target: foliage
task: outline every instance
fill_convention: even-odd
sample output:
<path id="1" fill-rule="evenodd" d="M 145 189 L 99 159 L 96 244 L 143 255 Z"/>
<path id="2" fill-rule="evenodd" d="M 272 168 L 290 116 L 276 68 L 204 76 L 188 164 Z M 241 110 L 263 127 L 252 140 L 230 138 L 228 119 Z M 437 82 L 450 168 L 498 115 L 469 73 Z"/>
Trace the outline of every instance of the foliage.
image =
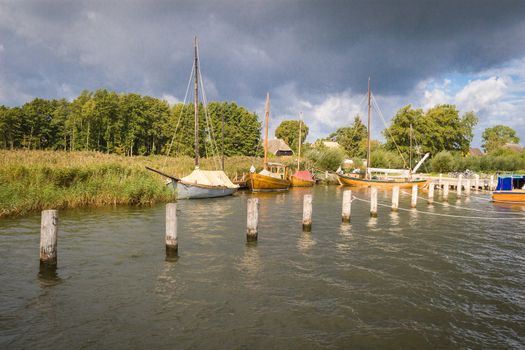
<path id="1" fill-rule="evenodd" d="M 322 149 L 311 149 L 305 154 L 305 158 L 312 163 L 313 163 L 315 168 L 319 170 L 323 170 L 335 171 L 341 164 L 346 157 L 345 153 L 342 149 L 338 148 L 324 148 Z"/>
<path id="2" fill-rule="evenodd" d="M 385 150 L 380 148 L 378 148 L 372 152 L 370 158 L 371 166 L 377 168 L 389 168 L 396 169 L 403 168 L 404 164 L 403 160 L 397 152 Z"/>
<path id="3" fill-rule="evenodd" d="M 432 157 L 430 163 L 432 171 L 441 173 L 448 172 L 456 170 L 455 163 L 456 165 L 456 161 L 453 155 L 448 151 L 442 151 Z"/>
<path id="4" fill-rule="evenodd" d="M 334 140 L 342 146 L 347 153 L 349 157 L 366 157 L 367 147 L 366 141 L 367 139 L 367 128 L 362 122 L 359 116 L 357 115 L 354 120 L 353 124 L 349 127 L 343 127 L 336 130 L 336 132 L 329 135 L 329 139 Z"/>
<path id="5" fill-rule="evenodd" d="M 303 143 L 306 138 L 308 134 L 309 130 L 308 126 L 301 120 L 285 120 L 276 128 L 275 133 L 275 137 L 284 140 L 296 154 L 298 149 L 299 143 L 299 127 L 301 127 L 301 138 L 300 142 Z"/>
<path id="6" fill-rule="evenodd" d="M 78 150 L 95 151 L 128 155 L 165 154 L 170 148 L 172 138 L 174 143 L 171 154 L 186 155 L 194 155 L 194 127 L 193 104 L 178 104 L 170 108 L 166 101 L 131 93 L 121 94 L 101 89 L 94 92 L 84 91 L 73 101 L 35 99 L 19 107 L 0 106 L 0 149 Z M 256 115 L 233 103 L 219 102 L 211 102 L 206 112 L 201 104 L 199 108 L 199 133 L 201 142 L 199 152 L 201 156 L 219 153 L 221 144 L 221 116 L 225 120 L 224 149 L 225 155 L 255 155 L 259 147 L 261 125 Z"/>
<path id="7" fill-rule="evenodd" d="M 482 134 L 482 139 L 483 141 L 482 146 L 485 152 L 490 153 L 500 148 L 507 143 L 519 143 L 520 139 L 516 136 L 516 131 L 510 127 L 502 125 L 497 125 L 490 128 L 485 129 Z"/>
<path id="8" fill-rule="evenodd" d="M 444 105 L 438 105 L 429 109 L 426 113 L 421 109 L 414 109 L 409 105 L 404 107 L 399 110 L 392 120 L 391 126 L 383 131 L 383 133 L 387 141 L 386 148 L 392 150 L 398 149 L 407 159 L 409 155 L 411 138 L 409 133 L 412 125 L 413 135 L 412 139 L 415 152 L 421 154 L 428 152 L 432 154 L 436 154 L 441 151 L 458 151 L 464 154 L 468 153 L 473 136 L 473 129 L 479 119 L 471 111 L 460 117 L 455 105 Z"/>

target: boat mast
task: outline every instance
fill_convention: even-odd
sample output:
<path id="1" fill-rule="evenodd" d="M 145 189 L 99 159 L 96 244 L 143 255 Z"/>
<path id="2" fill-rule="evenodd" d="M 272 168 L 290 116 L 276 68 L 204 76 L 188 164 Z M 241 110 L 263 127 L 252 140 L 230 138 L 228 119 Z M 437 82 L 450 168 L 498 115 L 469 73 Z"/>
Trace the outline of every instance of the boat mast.
<path id="1" fill-rule="evenodd" d="M 297 171 L 301 170 L 300 169 L 300 165 L 301 147 L 302 144 L 301 140 L 302 118 L 302 112 L 300 112 L 299 132 L 298 149 L 298 154 L 297 167 Z"/>
<path id="2" fill-rule="evenodd" d="M 367 146 L 367 162 L 366 169 L 365 178 L 369 178 L 368 168 L 372 167 L 371 166 L 370 162 L 371 144 L 371 91 L 370 78 L 369 76 L 368 83 L 368 124 L 367 129 L 368 127 Z"/>
<path id="3" fill-rule="evenodd" d="M 194 38 L 194 52 L 195 56 L 194 61 L 194 79 L 195 77 L 194 84 L 194 137 L 195 167 L 198 168 L 199 166 L 199 138 L 198 140 L 199 133 L 198 104 L 198 58 L 197 39 L 197 35 Z"/>
<path id="4" fill-rule="evenodd" d="M 410 138 L 409 155 L 409 172 L 411 172 L 412 166 L 412 141 L 413 133 L 412 124 L 410 124 L 410 133 L 409 138 Z"/>
<path id="5" fill-rule="evenodd" d="M 224 171 L 224 111 L 221 115 L 222 130 L 221 144 L 221 170 Z"/>
<path id="6" fill-rule="evenodd" d="M 265 130 L 264 151 L 264 169 L 267 169 L 267 161 L 268 141 L 268 137 L 269 117 L 269 103 L 270 105 L 269 98 L 269 93 L 267 93 L 266 101 L 265 106 Z"/>

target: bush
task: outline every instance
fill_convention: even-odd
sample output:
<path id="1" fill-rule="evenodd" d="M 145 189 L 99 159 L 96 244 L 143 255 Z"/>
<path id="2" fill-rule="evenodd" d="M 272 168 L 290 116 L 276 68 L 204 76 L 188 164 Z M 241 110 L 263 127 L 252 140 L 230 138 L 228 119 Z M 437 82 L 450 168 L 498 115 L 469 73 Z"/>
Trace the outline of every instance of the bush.
<path id="1" fill-rule="evenodd" d="M 403 160 L 398 154 L 394 152 L 381 149 L 375 149 L 371 154 L 371 167 L 378 168 L 387 168 L 396 169 L 405 167 Z"/>
<path id="2" fill-rule="evenodd" d="M 319 170 L 330 170 L 335 171 L 339 167 L 346 156 L 345 152 L 339 148 L 327 148 L 323 149 L 312 149 L 308 151 L 305 155 L 306 158 L 313 163 L 315 167 Z"/>
<path id="3" fill-rule="evenodd" d="M 431 165 L 432 171 L 436 172 L 441 173 L 449 172 L 455 170 L 456 163 L 454 157 L 450 152 L 446 151 L 441 151 L 435 155 L 432 159 L 430 163 Z"/>

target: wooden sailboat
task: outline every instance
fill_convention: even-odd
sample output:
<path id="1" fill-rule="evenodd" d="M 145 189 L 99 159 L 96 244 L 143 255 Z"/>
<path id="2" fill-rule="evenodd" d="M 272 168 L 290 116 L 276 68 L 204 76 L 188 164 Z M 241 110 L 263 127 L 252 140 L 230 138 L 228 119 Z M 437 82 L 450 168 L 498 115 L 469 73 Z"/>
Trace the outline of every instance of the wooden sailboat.
<path id="1" fill-rule="evenodd" d="M 267 94 L 265 108 L 265 129 L 264 152 L 263 170 L 258 173 L 250 173 L 248 184 L 252 191 L 281 191 L 288 190 L 290 183 L 287 179 L 287 168 L 283 164 L 277 163 L 269 163 L 267 158 L 268 146 L 269 109 L 269 94 Z"/>
<path id="2" fill-rule="evenodd" d="M 180 179 L 171 178 L 171 183 L 177 194 L 177 199 L 208 198 L 221 197 L 231 195 L 240 187 L 232 183 L 223 170 L 209 171 L 211 170 L 201 170 L 199 167 L 199 132 L 198 97 L 199 65 L 197 39 L 195 36 L 194 47 L 195 54 L 194 61 L 194 137 L 195 168 L 191 174 Z"/>
<path id="3" fill-rule="evenodd" d="M 302 127 L 302 118 L 300 118 L 299 129 L 298 152 L 297 166 L 297 170 L 291 177 L 290 181 L 292 187 L 311 187 L 316 183 L 310 171 L 306 170 L 300 171 L 300 163 L 301 151 L 302 141 L 301 137 L 302 137 L 301 131 Z"/>
<path id="4" fill-rule="evenodd" d="M 492 201 L 497 202 L 525 205 L 525 176 L 521 175 L 508 175 L 504 176 L 499 176 L 497 185 L 496 189 L 492 192 Z"/>
<path id="5" fill-rule="evenodd" d="M 398 185 L 401 188 L 411 188 L 414 184 L 421 188 L 427 185 L 428 181 L 429 180 L 413 178 L 412 174 L 415 173 L 420 166 L 428 156 L 428 152 L 425 156 L 416 166 L 411 172 L 403 169 L 380 169 L 372 168 L 370 160 L 371 148 L 371 100 L 370 77 L 368 83 L 368 124 L 367 147 L 367 157 L 366 170 L 364 176 L 361 174 L 344 174 L 341 172 L 337 172 L 339 184 L 360 187 L 370 187 L 391 188 Z M 386 173 L 400 173 L 404 175 L 401 177 L 390 177 L 386 176 L 381 178 L 379 177 L 372 176 L 372 171 L 378 171 Z"/>

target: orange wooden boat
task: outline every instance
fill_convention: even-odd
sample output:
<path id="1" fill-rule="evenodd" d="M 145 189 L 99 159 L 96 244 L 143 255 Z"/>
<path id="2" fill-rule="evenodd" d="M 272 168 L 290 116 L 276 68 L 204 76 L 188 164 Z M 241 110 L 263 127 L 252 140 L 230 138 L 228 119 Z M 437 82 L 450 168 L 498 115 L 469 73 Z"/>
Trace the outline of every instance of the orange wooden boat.
<path id="1" fill-rule="evenodd" d="M 372 186 L 381 188 L 390 189 L 395 186 L 399 186 L 401 188 L 411 188 L 415 183 L 420 189 L 424 187 L 428 184 L 428 180 L 424 179 L 418 179 L 410 180 L 393 178 L 381 179 L 365 179 L 354 176 L 342 174 L 338 174 L 338 180 L 341 185 L 353 186 L 360 187 L 370 187 Z"/>
<path id="2" fill-rule="evenodd" d="M 265 126 L 264 153 L 264 159 L 263 163 L 264 169 L 259 173 L 251 172 L 248 182 L 248 185 L 252 191 L 256 192 L 261 191 L 279 191 L 288 190 L 290 186 L 290 181 L 287 180 L 287 168 L 283 164 L 277 163 L 270 163 L 267 161 L 268 143 L 269 106 L 269 94 L 267 94 L 265 108 L 266 121 Z"/>
<path id="3" fill-rule="evenodd" d="M 290 182 L 291 180 L 291 186 L 296 187 L 311 187 L 315 184 L 315 180 L 314 180 L 312 175 L 309 171 L 305 170 L 301 171 L 298 171 L 294 173 L 291 177 Z"/>
<path id="4" fill-rule="evenodd" d="M 510 176 L 504 176 L 498 177 L 498 183 L 496 189 L 492 194 L 492 200 L 495 202 L 501 202 L 521 204 L 525 204 L 525 176 L 521 175 L 512 175 Z"/>

